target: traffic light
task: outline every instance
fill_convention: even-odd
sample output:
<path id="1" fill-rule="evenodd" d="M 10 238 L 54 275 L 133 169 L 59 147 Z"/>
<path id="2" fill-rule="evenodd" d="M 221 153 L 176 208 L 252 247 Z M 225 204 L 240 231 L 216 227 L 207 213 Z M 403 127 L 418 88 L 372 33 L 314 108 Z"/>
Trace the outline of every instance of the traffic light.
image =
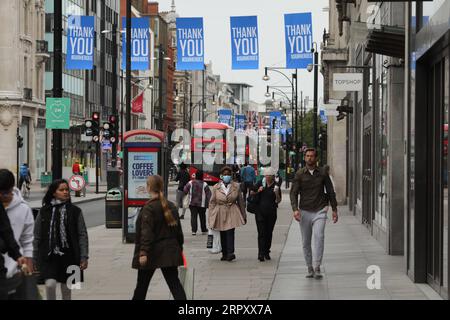
<path id="1" fill-rule="evenodd" d="M 344 113 L 351 114 L 353 113 L 353 108 L 349 106 L 345 106 L 345 105 L 343 106 L 338 106 L 336 110 L 337 111 L 340 113 Z"/>
<path id="2" fill-rule="evenodd" d="M 117 126 L 117 118 L 115 115 L 111 115 L 108 117 L 110 138 L 109 137 L 110 142 L 114 144 L 114 143 L 118 142 L 118 138 L 117 133 L 118 133 Z"/>
<path id="3" fill-rule="evenodd" d="M 23 147 L 23 137 L 19 135 L 17 137 L 17 148 L 19 148 L 19 149 Z"/>
<path id="4" fill-rule="evenodd" d="M 92 115 L 91 120 L 86 120 L 85 122 L 86 132 L 86 136 L 92 136 L 92 140 L 95 142 L 99 142 L 99 124 L 100 114 L 97 112 L 93 112 Z"/>
<path id="5" fill-rule="evenodd" d="M 107 140 L 110 140 L 111 136 L 111 132 L 110 129 L 111 127 L 109 122 L 104 122 L 103 125 L 102 130 L 103 128 L 103 138 Z"/>

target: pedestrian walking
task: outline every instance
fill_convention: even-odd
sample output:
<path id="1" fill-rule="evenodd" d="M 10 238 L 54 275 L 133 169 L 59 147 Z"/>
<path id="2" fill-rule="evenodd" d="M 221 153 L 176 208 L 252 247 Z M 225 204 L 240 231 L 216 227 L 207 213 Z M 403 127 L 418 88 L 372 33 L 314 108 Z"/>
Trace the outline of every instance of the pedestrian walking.
<path id="1" fill-rule="evenodd" d="M 200 219 L 200 223 L 202 234 L 207 234 L 208 230 L 206 224 L 206 211 L 208 207 L 211 196 L 211 192 L 209 187 L 207 183 L 203 181 L 203 175 L 204 175 L 202 170 L 198 170 L 195 174 L 195 179 L 188 182 L 184 188 L 184 193 L 189 199 L 189 207 L 191 214 L 191 225 L 192 235 L 196 235 L 198 227 L 198 216 Z"/>
<path id="2" fill-rule="evenodd" d="M 32 273 L 34 271 L 33 262 L 33 243 L 34 221 L 32 210 L 24 200 L 21 195 L 19 189 L 15 188 L 15 181 L 14 174 L 10 171 L 6 169 L 0 169 L 0 201 L 5 209 L 12 227 L 15 239 L 20 249 L 21 254 L 26 258 L 26 264 L 29 272 Z M 20 269 L 16 261 L 6 253 L 3 257 L 4 259 L 4 264 L 7 270 L 7 280 L 17 276 L 20 276 Z M 9 299 L 15 300 L 20 298 L 19 296 L 20 292 L 10 294 Z"/>
<path id="3" fill-rule="evenodd" d="M 57 283 L 60 283 L 61 291 L 63 300 L 71 300 L 71 289 L 67 284 L 67 279 L 73 274 L 68 267 L 75 266 L 79 266 L 80 270 L 80 279 L 75 279 L 79 282 L 83 282 L 83 272 L 88 266 L 88 254 L 89 248 L 87 231 L 82 212 L 80 208 L 71 203 L 68 181 L 61 179 L 54 181 L 49 187 L 43 199 L 42 206 L 36 219 L 33 246 L 34 251 L 33 255 L 42 278 L 45 282 L 45 287 L 47 300 L 56 300 L 56 289 Z"/>
<path id="4" fill-rule="evenodd" d="M 180 170 L 177 174 L 175 181 L 179 183 L 176 195 L 176 202 L 178 209 L 182 208 L 182 213 L 180 217 L 180 219 L 184 219 L 185 214 L 187 207 L 186 209 L 183 205 L 183 199 L 185 195 L 184 192 L 184 188 L 189 181 L 190 181 L 190 177 L 188 171 L 187 172 L 187 167 L 184 163 L 180 163 Z"/>
<path id="5" fill-rule="evenodd" d="M 247 162 L 245 166 L 241 169 L 241 173 L 242 189 L 244 199 L 246 199 L 248 190 L 252 188 L 256 181 L 256 176 L 255 169 Z"/>
<path id="6" fill-rule="evenodd" d="M 29 192 L 30 188 L 30 184 L 32 180 L 31 177 L 31 173 L 27 163 L 24 163 L 20 166 L 19 171 L 19 182 L 18 189 L 21 190 L 24 182 Z"/>
<path id="7" fill-rule="evenodd" d="M 222 180 L 213 187 L 211 199 L 209 205 L 209 214 L 208 218 L 209 226 L 211 229 L 220 231 L 222 251 L 222 261 L 231 261 L 235 259 L 235 229 L 247 223 L 247 219 L 243 197 L 240 189 L 240 185 L 232 180 L 232 169 L 226 165 L 220 172 L 220 179 Z"/>
<path id="8" fill-rule="evenodd" d="M 7 279 L 6 277 L 7 273 L 7 269 L 4 264 L 4 258 L 3 254 L 8 253 L 9 256 L 16 261 L 19 266 L 26 264 L 26 258 L 22 256 L 19 246 L 15 239 L 13 231 L 7 214 L 2 204 L 0 202 L 0 300 L 8 300 Z"/>
<path id="9" fill-rule="evenodd" d="M 81 170 L 79 161 L 77 159 L 72 166 L 72 173 L 75 175 L 80 175 Z"/>
<path id="10" fill-rule="evenodd" d="M 281 200 L 281 193 L 279 185 L 276 183 L 275 179 L 276 171 L 272 168 L 264 168 L 263 170 L 264 178 L 256 184 L 251 193 L 257 197 L 258 201 L 257 209 L 255 214 L 255 218 L 257 226 L 258 236 L 258 260 L 262 262 L 266 260 L 271 260 L 270 253 L 273 232 L 277 217 L 277 212 L 278 204 Z"/>
<path id="11" fill-rule="evenodd" d="M 156 269 L 160 268 L 168 286 L 175 300 L 186 300 L 186 295 L 178 276 L 178 266 L 183 265 L 183 259 L 182 255 L 184 239 L 181 224 L 176 206 L 165 198 L 163 194 L 164 186 L 163 179 L 158 175 L 148 177 L 147 182 L 147 189 L 150 199 L 139 213 L 136 224 L 136 232 L 135 249 L 132 264 L 133 269 L 138 269 L 137 283 L 132 300 L 145 300 L 149 285 L 152 277 Z"/>
<path id="12" fill-rule="evenodd" d="M 333 214 L 332 213 L 334 223 L 338 222 L 337 205 L 336 198 L 332 182 L 324 168 L 317 167 L 317 150 L 310 148 L 305 150 L 305 159 L 306 167 L 299 169 L 296 174 L 290 192 L 291 205 L 294 212 L 294 218 L 299 221 L 302 235 L 304 257 L 308 268 L 307 278 L 312 278 L 321 279 L 322 276 L 320 268 L 324 250 L 324 234 L 327 217 L 328 206 L 331 205 Z M 311 244 L 312 239 L 314 239 L 315 252 L 312 251 Z M 297 201 L 300 194 L 300 203 Z"/>

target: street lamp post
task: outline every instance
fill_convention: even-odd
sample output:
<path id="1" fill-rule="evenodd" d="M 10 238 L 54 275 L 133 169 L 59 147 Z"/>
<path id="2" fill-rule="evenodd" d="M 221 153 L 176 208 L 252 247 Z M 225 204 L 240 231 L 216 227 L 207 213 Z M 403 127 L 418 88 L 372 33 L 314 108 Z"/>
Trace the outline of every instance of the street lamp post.
<path id="1" fill-rule="evenodd" d="M 268 75 L 268 71 L 270 70 L 278 73 L 282 75 L 288 80 L 290 84 L 292 89 L 291 94 L 292 92 L 292 99 L 290 99 L 291 103 L 292 111 L 294 114 L 294 107 L 295 109 L 297 105 L 298 95 L 298 71 L 299 70 L 295 69 L 295 73 L 292 74 L 292 78 L 290 79 L 287 75 L 280 71 L 278 70 L 286 69 L 288 68 L 280 67 L 265 67 L 265 76 L 264 74 L 263 79 L 264 81 L 268 81 L 271 79 Z M 294 143 L 296 146 L 297 142 L 297 127 L 296 114 L 298 113 L 295 113 L 295 119 L 293 116 L 292 120 L 294 127 Z M 297 156 L 296 154 L 294 167 L 297 167 L 297 163 L 298 161 Z M 294 86 L 294 78 L 296 82 Z"/>
<path id="2" fill-rule="evenodd" d="M 314 96 L 313 117 L 313 131 L 314 139 L 313 137 L 314 144 L 314 148 L 317 149 L 317 140 L 318 134 L 317 129 L 318 115 L 317 117 L 318 107 L 318 54 L 317 45 L 315 42 L 316 46 L 316 50 L 312 49 L 314 53 Z"/>
<path id="3" fill-rule="evenodd" d="M 62 37 L 63 31 L 62 22 L 62 0 L 55 0 L 54 3 L 54 61 L 53 84 L 53 97 L 57 98 L 61 98 L 63 93 L 62 74 L 63 71 L 62 66 Z M 62 131 L 58 129 L 52 129 L 52 178 L 53 180 L 62 178 Z"/>

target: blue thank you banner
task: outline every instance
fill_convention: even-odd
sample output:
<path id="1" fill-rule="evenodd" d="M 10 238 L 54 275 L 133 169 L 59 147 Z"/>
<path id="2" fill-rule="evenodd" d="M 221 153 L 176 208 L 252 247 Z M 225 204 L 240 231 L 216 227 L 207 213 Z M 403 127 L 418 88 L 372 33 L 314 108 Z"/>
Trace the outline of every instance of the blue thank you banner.
<path id="1" fill-rule="evenodd" d="M 290 69 L 305 69 L 308 65 L 313 63 L 313 53 L 311 53 L 313 40 L 312 21 L 312 16 L 310 12 L 309 13 L 285 14 L 286 61 L 286 67 Z"/>
<path id="2" fill-rule="evenodd" d="M 177 64 L 176 69 L 181 71 L 190 70 L 204 70 L 204 41 L 203 18 L 176 18 L 177 38 Z"/>
<path id="3" fill-rule="evenodd" d="M 236 116 L 235 114 L 235 131 L 245 131 L 245 126 L 246 120 L 245 115 L 241 114 L 237 114 Z"/>
<path id="4" fill-rule="evenodd" d="M 246 16 L 242 17 L 230 17 L 232 51 L 232 70 L 249 69 L 259 69 L 259 44 L 258 35 L 257 16 Z"/>
<path id="5" fill-rule="evenodd" d="M 77 16 L 73 15 L 68 17 L 67 24 L 67 48 L 66 69 L 87 70 L 92 70 L 94 62 L 94 16 Z"/>
<path id="6" fill-rule="evenodd" d="M 131 18 L 131 70 L 150 70 L 150 40 L 149 18 Z M 125 70 L 126 66 L 126 17 L 122 17 L 122 28 L 125 32 L 121 34 L 123 43 L 122 48 L 122 69 Z"/>
<path id="7" fill-rule="evenodd" d="M 226 125 L 232 126 L 232 110 L 226 109 L 220 109 L 222 110 L 218 110 L 218 122 L 224 124 L 228 124 Z"/>

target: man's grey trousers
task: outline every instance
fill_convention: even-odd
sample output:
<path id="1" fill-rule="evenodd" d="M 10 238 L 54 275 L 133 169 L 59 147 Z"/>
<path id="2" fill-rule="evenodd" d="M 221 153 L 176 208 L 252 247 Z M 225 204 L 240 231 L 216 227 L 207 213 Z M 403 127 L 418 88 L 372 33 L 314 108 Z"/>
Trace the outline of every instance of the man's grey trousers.
<path id="1" fill-rule="evenodd" d="M 300 226 L 302 236 L 303 246 L 303 251 L 306 263 L 308 267 L 317 267 L 321 266 L 324 249 L 324 234 L 327 217 L 328 206 L 317 212 L 313 212 L 304 210 L 300 210 L 301 213 Z M 313 253 L 312 246 L 312 238 L 314 241 L 314 251 Z"/>

